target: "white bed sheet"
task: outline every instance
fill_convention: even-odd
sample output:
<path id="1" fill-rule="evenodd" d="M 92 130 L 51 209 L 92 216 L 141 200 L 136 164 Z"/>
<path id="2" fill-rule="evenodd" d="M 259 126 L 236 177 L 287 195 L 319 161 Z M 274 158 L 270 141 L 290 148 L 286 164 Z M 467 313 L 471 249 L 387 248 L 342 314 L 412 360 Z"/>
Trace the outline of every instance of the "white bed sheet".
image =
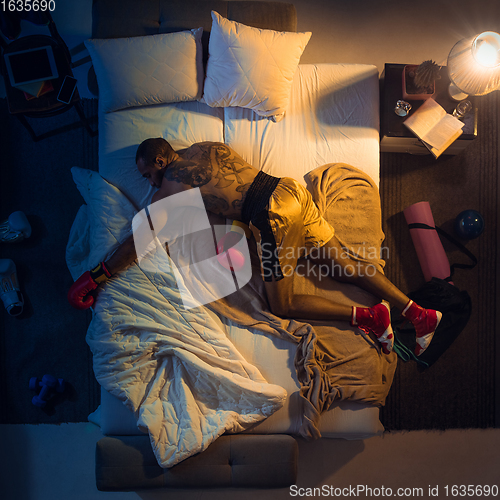
<path id="1" fill-rule="evenodd" d="M 112 113 L 100 113 L 99 171 L 102 176 L 122 191 L 140 209 L 148 205 L 154 191 L 138 172 L 135 165 L 135 152 L 140 142 L 149 137 L 165 137 L 175 149 L 182 149 L 196 142 L 207 141 L 225 142 L 256 167 L 276 176 L 290 176 L 305 184 L 304 175 L 322 164 L 342 162 L 350 164 L 366 172 L 379 184 L 379 115 L 378 70 L 372 65 L 320 64 L 315 65 L 300 65 L 294 79 L 289 107 L 283 120 L 277 123 L 257 116 L 252 111 L 239 108 L 211 108 L 199 102 L 193 102 L 133 108 Z M 300 427 L 298 386 L 293 365 L 294 345 L 279 339 L 271 339 L 260 333 L 233 325 L 228 328 L 228 336 L 245 359 L 258 367 L 269 382 L 283 386 L 290 396 L 285 407 L 257 427 L 255 432 L 295 432 Z M 364 438 L 383 432 L 378 409 L 360 404 L 344 402 L 327 412 L 322 416 L 320 429 L 324 437 Z M 140 433 L 134 425 L 133 415 L 115 397 L 103 394 L 99 420 L 105 434 Z"/>
<path id="2" fill-rule="evenodd" d="M 225 108 L 225 142 L 251 164 L 260 168 L 267 173 L 280 177 L 289 176 L 304 184 L 304 175 L 317 167 L 330 163 L 346 163 L 358 168 L 369 175 L 379 185 L 379 82 L 378 71 L 375 66 L 358 64 L 306 64 L 299 66 L 294 78 L 289 105 L 283 120 L 277 123 L 258 116 L 250 110 L 241 108 Z"/>

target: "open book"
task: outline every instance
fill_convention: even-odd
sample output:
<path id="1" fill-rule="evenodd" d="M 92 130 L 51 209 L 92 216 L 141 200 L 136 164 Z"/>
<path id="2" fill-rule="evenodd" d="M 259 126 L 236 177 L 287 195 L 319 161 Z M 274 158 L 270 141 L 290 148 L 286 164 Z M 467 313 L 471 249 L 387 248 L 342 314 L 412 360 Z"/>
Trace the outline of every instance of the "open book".
<path id="1" fill-rule="evenodd" d="M 404 121 L 404 125 L 406 126 L 420 139 L 436 158 L 440 155 L 462 134 L 462 130 L 464 123 L 446 112 L 435 100 L 429 98 L 408 118 Z"/>

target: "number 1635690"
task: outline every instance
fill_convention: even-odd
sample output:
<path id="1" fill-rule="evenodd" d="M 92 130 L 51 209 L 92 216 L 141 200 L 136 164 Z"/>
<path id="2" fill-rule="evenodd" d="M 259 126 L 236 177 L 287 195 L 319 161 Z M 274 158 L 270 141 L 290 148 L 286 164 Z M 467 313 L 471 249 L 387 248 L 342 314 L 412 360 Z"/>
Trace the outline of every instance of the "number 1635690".
<path id="1" fill-rule="evenodd" d="M 1 0 L 0 3 L 3 12 L 41 12 L 48 11 L 52 12 L 55 10 L 56 6 L 55 0 Z"/>
<path id="2" fill-rule="evenodd" d="M 476 486 L 474 485 L 455 485 L 449 486 L 444 486 L 446 496 L 461 497 L 475 497 L 475 498 L 483 496 L 486 497 L 491 496 L 496 497 L 499 493 L 499 489 L 497 485 L 490 486 L 486 485 L 481 486 L 481 485 Z"/>

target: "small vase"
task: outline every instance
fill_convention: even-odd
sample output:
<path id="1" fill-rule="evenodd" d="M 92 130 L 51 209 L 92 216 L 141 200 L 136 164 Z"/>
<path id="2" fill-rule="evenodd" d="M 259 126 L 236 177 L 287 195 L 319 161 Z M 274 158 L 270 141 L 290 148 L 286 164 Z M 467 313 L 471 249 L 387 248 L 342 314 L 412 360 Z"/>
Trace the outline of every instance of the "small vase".
<path id="1" fill-rule="evenodd" d="M 403 70 L 402 76 L 403 100 L 425 100 L 433 96 L 435 92 L 435 82 L 431 82 L 433 84 L 425 88 L 420 88 L 415 86 L 414 81 L 414 76 L 417 69 L 420 65 L 406 65 Z"/>

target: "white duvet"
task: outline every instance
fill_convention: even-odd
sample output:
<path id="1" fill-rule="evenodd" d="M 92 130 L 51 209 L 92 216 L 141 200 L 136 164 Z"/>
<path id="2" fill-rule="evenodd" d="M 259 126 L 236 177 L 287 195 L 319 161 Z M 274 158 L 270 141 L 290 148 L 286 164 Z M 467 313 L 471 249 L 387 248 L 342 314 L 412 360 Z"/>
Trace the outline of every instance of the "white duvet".
<path id="1" fill-rule="evenodd" d="M 135 413 L 138 427 L 149 435 L 156 458 L 162 467 L 169 467 L 205 449 L 223 432 L 239 432 L 264 419 L 282 407 L 286 398 L 286 390 L 276 385 L 268 384 L 257 368 L 245 361 L 204 307 L 185 310 L 172 273 L 162 260 L 169 257 L 164 253 L 157 252 L 150 255 L 147 267 L 133 264 L 115 276 L 100 288 L 86 339 L 93 353 L 95 375 L 99 383 Z M 72 228 L 67 248 L 67 263 L 74 279 L 109 256 L 130 233 L 132 219 L 136 212 L 135 208 L 120 191 L 103 180 L 98 173 L 75 167 L 72 171 L 74 180 L 86 203 L 79 211 Z"/>

